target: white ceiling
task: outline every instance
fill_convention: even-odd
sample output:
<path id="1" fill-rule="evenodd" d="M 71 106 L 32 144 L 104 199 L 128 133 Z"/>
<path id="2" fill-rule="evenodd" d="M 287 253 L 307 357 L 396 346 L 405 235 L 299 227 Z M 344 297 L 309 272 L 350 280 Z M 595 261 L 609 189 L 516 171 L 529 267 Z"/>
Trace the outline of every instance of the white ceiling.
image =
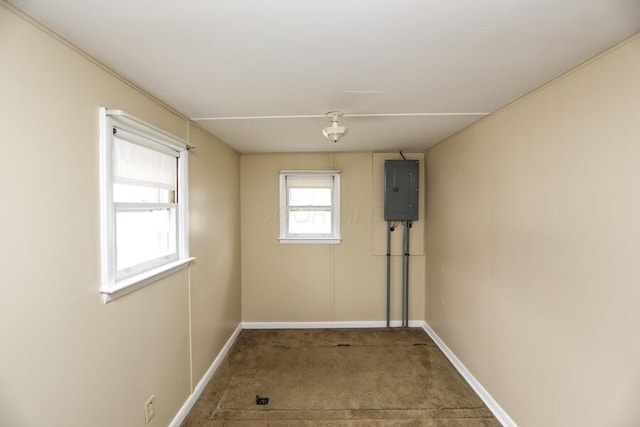
<path id="1" fill-rule="evenodd" d="M 270 0 L 106 0 L 12 0 L 12 3 L 117 72 L 190 118 L 311 115 L 319 117 L 227 120 L 201 120 L 197 122 L 241 152 L 344 151 L 421 151 L 471 124 L 485 114 L 499 108 L 634 33 L 640 31 L 640 0 Z M 446 113 L 451 115 L 403 117 L 344 117 L 339 123 L 349 126 L 349 133 L 336 144 L 324 138 L 320 129 L 330 124 L 323 114 L 336 109 L 347 114 L 368 113 Z"/>

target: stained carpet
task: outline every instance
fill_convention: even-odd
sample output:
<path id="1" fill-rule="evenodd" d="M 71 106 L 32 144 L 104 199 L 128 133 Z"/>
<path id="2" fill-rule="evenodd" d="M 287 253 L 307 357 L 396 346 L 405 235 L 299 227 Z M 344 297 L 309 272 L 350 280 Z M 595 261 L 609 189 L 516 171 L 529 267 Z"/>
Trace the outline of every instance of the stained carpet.
<path id="1" fill-rule="evenodd" d="M 182 427 L 245 426 L 453 426 L 468 427 L 501 425 L 422 329 L 415 328 L 383 329 L 244 330 L 241 334 L 185 421 Z M 270 398 L 267 405 L 256 405 L 256 395 Z"/>

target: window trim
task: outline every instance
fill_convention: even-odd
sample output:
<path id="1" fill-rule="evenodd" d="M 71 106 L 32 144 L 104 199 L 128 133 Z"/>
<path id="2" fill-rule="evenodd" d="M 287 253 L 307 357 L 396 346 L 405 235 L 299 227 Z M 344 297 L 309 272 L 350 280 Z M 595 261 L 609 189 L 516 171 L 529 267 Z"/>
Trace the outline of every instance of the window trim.
<path id="1" fill-rule="evenodd" d="M 283 244 L 338 244 L 342 241 L 340 227 L 340 171 L 336 170 L 283 170 L 279 172 L 280 221 L 279 242 Z M 289 208 L 287 200 L 288 196 L 286 178 L 295 176 L 307 178 L 310 177 L 316 177 L 329 176 L 333 178 L 332 201 L 331 209 L 332 215 L 332 228 L 333 232 L 331 236 L 307 235 L 299 234 L 289 235 L 288 230 L 288 218 Z M 318 207 L 317 210 L 326 210 L 326 207 Z M 316 210 L 316 207 L 311 207 L 307 209 Z M 299 209 L 304 207 L 293 207 Z"/>
<path id="2" fill-rule="evenodd" d="M 194 147 L 174 136 L 156 127 L 134 117 L 120 110 L 112 110 L 101 106 L 99 123 L 100 129 L 100 224 L 101 246 L 101 282 L 100 291 L 103 295 L 105 304 L 187 267 L 195 258 L 189 256 L 188 215 L 188 150 Z M 178 257 L 162 257 L 145 263 L 148 268 L 133 275 L 119 279 L 116 270 L 115 224 L 116 206 L 113 196 L 113 148 L 114 144 L 113 131 L 114 127 L 127 140 L 144 145 L 155 145 L 154 149 L 162 148 L 178 152 L 178 199 L 176 209 L 177 237 L 176 242 Z"/>

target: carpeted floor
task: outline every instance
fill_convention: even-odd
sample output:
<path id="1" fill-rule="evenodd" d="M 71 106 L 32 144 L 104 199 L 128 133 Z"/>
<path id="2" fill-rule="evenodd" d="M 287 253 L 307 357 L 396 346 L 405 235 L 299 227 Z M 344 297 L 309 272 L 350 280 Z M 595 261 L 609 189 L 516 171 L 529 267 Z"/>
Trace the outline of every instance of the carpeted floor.
<path id="1" fill-rule="evenodd" d="M 287 330 L 244 330 L 204 391 L 184 423 L 182 427 L 245 426 L 425 426 L 465 427 L 496 426 L 500 424 L 428 336 L 419 328 L 394 328 L 390 329 L 309 329 Z M 256 395 L 270 398 L 267 405 L 256 405 Z"/>

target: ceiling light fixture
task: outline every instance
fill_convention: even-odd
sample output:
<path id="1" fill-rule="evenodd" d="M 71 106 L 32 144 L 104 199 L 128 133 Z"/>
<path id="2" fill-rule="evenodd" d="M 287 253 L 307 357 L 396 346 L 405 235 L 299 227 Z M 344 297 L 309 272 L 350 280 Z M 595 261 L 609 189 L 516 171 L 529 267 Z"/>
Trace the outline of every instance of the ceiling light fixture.
<path id="1" fill-rule="evenodd" d="M 346 126 L 339 126 L 338 119 L 343 116 L 343 113 L 334 111 L 326 114 L 327 117 L 331 119 L 331 126 L 323 128 L 323 135 L 327 138 L 331 140 L 335 143 L 339 140 L 346 134 L 348 130 Z"/>

